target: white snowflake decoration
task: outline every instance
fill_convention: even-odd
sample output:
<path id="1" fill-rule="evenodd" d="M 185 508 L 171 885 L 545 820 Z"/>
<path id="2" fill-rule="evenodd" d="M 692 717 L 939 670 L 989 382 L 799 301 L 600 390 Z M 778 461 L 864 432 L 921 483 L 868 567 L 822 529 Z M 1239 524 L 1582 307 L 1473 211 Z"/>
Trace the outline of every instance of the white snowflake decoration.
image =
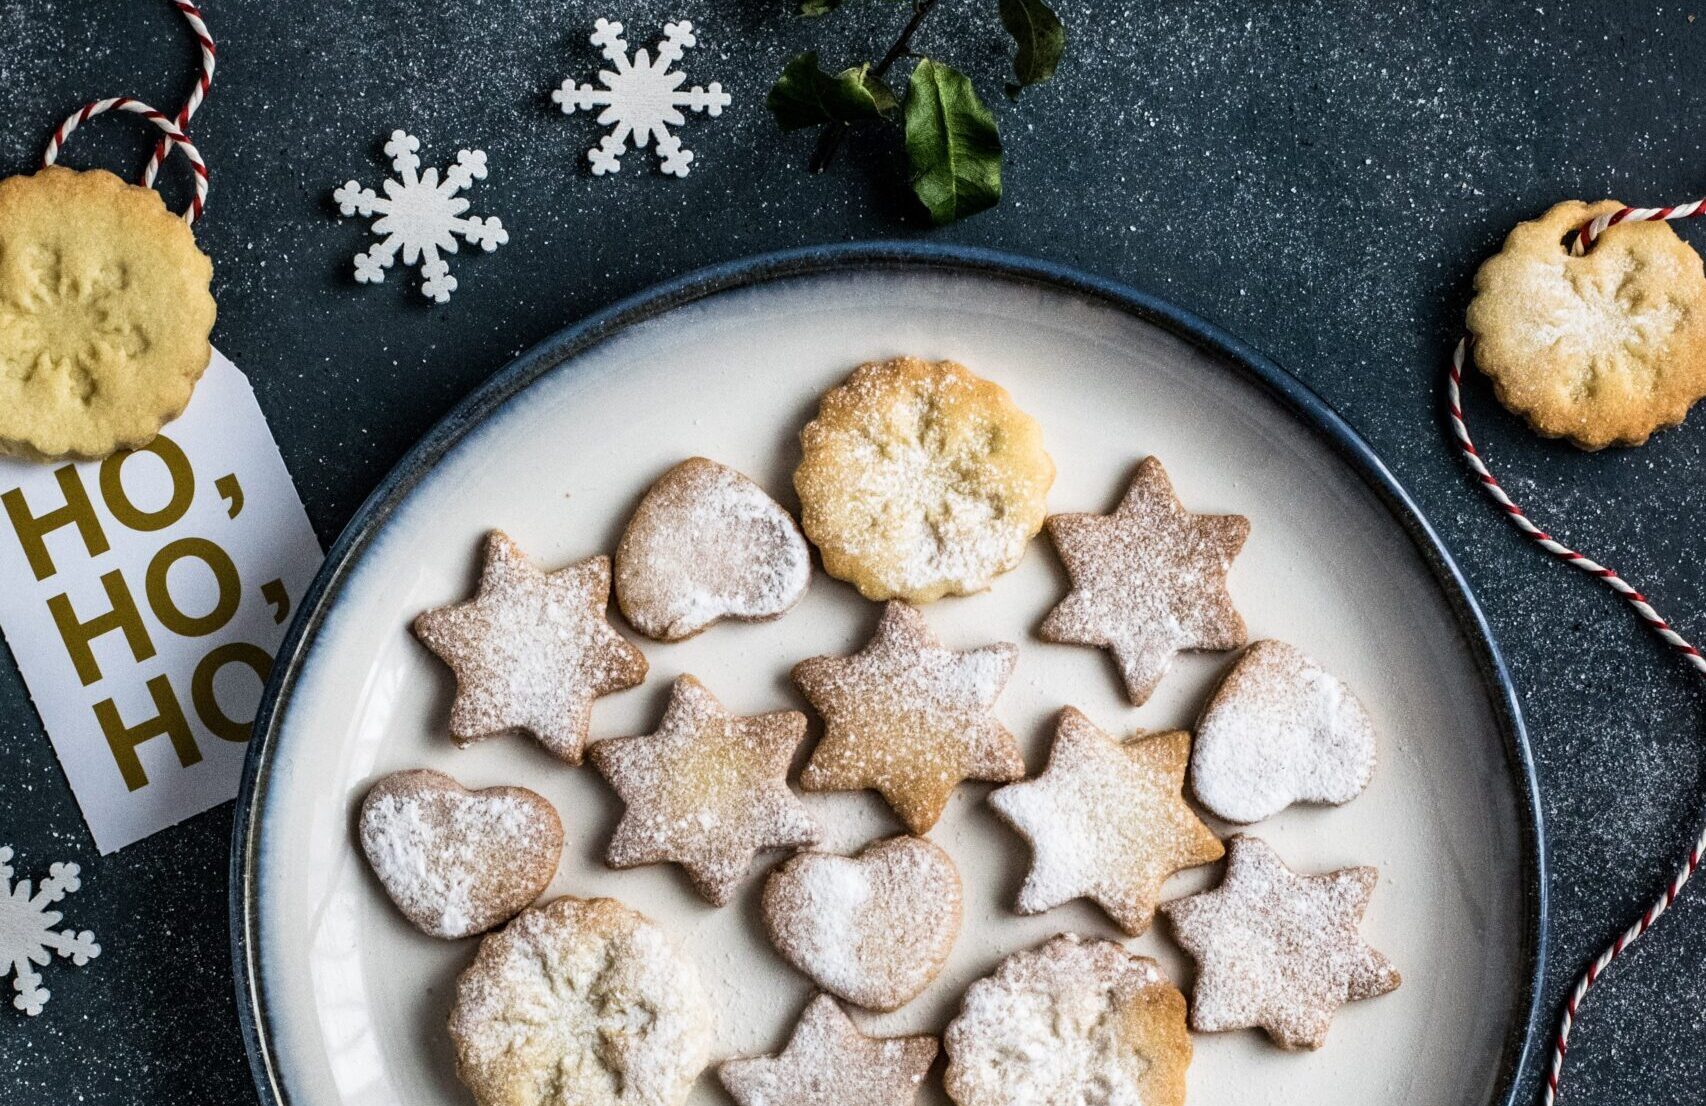
<path id="1" fill-rule="evenodd" d="M 602 107 L 596 122 L 611 128 L 587 154 L 594 175 L 618 172 L 625 141 L 642 150 L 654 138 L 662 172 L 685 178 L 694 156 L 668 128 L 685 123 L 683 108 L 717 117 L 732 101 L 718 82 L 681 91 L 686 75 L 670 69 L 697 41 L 690 21 L 666 23 L 654 64 L 644 48 L 635 52 L 631 63 L 621 23 L 599 18 L 590 40 L 616 68 L 599 71 L 598 78 L 604 88 L 567 79 L 550 95 L 565 114 Z"/>
<path id="2" fill-rule="evenodd" d="M 54 863 L 33 896 L 29 879 L 13 883 L 12 848 L 0 845 L 0 979 L 10 970 L 14 978 L 14 1006 L 31 1017 L 40 1014 L 50 996 L 35 968 L 48 965 L 55 953 L 81 967 L 102 952 L 91 931 L 54 930 L 63 914 L 47 908 L 80 888 L 80 867 L 73 863 Z"/>
<path id="3" fill-rule="evenodd" d="M 350 179 L 333 193 L 342 215 L 378 216 L 369 229 L 382 240 L 355 256 L 355 279 L 361 283 L 381 283 L 400 251 L 405 265 L 420 264 L 423 294 L 440 303 L 446 302 L 458 285 L 441 253 L 457 253 L 459 237 L 489 253 L 508 241 L 508 234 L 497 217 L 464 216 L 471 202 L 459 194 L 487 176 L 486 154 L 480 150 L 459 150 L 455 164 L 445 172 L 441 182 L 436 167 L 420 173 L 419 139 L 399 129 L 393 132 L 384 147 L 397 178 L 383 182 L 384 197 Z"/>

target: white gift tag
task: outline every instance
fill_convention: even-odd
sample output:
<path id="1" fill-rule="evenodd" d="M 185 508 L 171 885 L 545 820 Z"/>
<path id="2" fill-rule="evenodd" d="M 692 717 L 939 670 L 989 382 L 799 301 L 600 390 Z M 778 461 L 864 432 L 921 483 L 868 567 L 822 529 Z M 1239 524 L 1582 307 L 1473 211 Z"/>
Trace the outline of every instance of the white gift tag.
<path id="1" fill-rule="evenodd" d="M 323 556 L 248 380 L 217 350 L 186 411 L 148 447 L 95 462 L 44 464 L 0 458 L 0 623 L 100 852 L 107 854 L 235 796 L 258 698 L 289 620 Z"/>

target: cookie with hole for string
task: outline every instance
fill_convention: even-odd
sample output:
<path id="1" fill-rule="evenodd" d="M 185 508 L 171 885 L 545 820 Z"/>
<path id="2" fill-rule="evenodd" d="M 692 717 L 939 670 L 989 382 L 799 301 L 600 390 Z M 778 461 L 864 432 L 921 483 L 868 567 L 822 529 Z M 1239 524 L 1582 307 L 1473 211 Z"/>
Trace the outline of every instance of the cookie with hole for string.
<path id="1" fill-rule="evenodd" d="M 97 458 L 148 443 L 167 422 L 181 414 L 212 355 L 209 337 L 217 311 L 210 290 L 212 266 L 183 220 L 171 214 L 154 190 L 126 183 L 110 173 L 49 166 L 33 174 L 0 179 L 0 453 L 45 460 Z"/>
<path id="2" fill-rule="evenodd" d="M 1584 450 L 1644 443 L 1653 432 L 1680 423 L 1706 391 L 1706 277 L 1700 256 L 1663 221 L 1629 221 L 1611 225 L 1578 257 L 1569 244 L 1593 218 L 1621 210 L 1619 202 L 1607 200 L 1592 204 L 1569 200 L 1512 230 L 1500 251 L 1480 267 L 1467 317 L 1475 364 L 1490 380 L 1499 401 L 1544 436 L 1564 438 Z"/>

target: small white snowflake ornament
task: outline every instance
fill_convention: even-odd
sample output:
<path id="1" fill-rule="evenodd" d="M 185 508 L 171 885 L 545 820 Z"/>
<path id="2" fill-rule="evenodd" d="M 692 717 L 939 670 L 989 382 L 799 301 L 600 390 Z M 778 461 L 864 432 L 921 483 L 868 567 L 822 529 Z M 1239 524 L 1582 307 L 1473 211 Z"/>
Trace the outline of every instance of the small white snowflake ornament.
<path id="1" fill-rule="evenodd" d="M 12 848 L 0 845 L 0 978 L 10 971 L 16 993 L 12 1005 L 31 1017 L 40 1014 L 50 996 L 35 968 L 48 965 L 55 953 L 81 967 L 102 952 L 91 931 L 55 930 L 63 914 L 48 907 L 80 889 L 80 867 L 72 863 L 54 863 L 34 894 L 29 879 L 13 883 Z"/>
<path id="2" fill-rule="evenodd" d="M 384 197 L 350 179 L 333 193 L 342 215 L 378 216 L 369 229 L 382 240 L 355 258 L 355 279 L 361 283 L 381 283 L 400 252 L 405 266 L 419 263 L 423 294 L 442 304 L 458 286 L 442 253 L 458 253 L 459 237 L 489 253 L 508 241 L 508 234 L 497 217 L 466 216 L 470 201 L 460 193 L 487 176 L 486 154 L 480 150 L 460 149 L 455 165 L 444 172 L 442 180 L 436 167 L 420 173 L 419 139 L 400 129 L 393 131 L 383 150 L 391 158 L 395 178 L 383 182 Z"/>
<path id="3" fill-rule="evenodd" d="M 565 114 L 602 107 L 597 122 L 610 128 L 598 144 L 586 152 L 594 175 L 618 172 L 625 142 L 640 150 L 653 140 L 663 173 L 685 178 L 694 156 L 668 128 L 686 123 L 682 108 L 716 117 L 732 102 L 718 82 L 681 91 L 686 75 L 670 68 L 697 42 L 692 23 L 684 20 L 665 24 L 655 63 L 644 48 L 637 50 L 630 61 L 621 23 L 598 18 L 590 40 L 616 68 L 599 71 L 598 78 L 603 87 L 567 79 L 550 95 Z"/>

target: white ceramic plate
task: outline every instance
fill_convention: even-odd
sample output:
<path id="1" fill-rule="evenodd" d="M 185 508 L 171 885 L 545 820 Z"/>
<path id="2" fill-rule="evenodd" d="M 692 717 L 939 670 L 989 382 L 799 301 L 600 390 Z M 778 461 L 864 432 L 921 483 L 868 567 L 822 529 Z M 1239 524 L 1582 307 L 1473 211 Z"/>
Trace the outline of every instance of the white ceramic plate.
<path id="1" fill-rule="evenodd" d="M 861 361 L 903 353 L 954 358 L 1004 385 L 1041 424 L 1059 471 L 1051 509 L 1107 511 L 1143 455 L 1162 457 L 1189 509 L 1248 515 L 1253 532 L 1229 579 L 1252 635 L 1298 644 L 1357 690 L 1378 725 L 1380 767 L 1365 794 L 1341 808 L 1291 809 L 1255 829 L 1301 871 L 1371 863 L 1382 873 L 1363 931 L 1404 973 L 1397 993 L 1343 1008 L 1320 1052 L 1284 1054 L 1255 1030 L 1198 1037 L 1189 1080 L 1191 1102 L 1487 1104 L 1506 1100 L 1532 1028 L 1543 928 L 1541 838 L 1519 718 L 1492 644 L 1454 568 L 1395 483 L 1338 418 L 1273 365 L 1198 321 L 1114 285 L 998 254 L 877 245 L 802 252 L 712 270 L 628 302 L 543 344 L 486 386 L 423 443 L 374 496 L 339 543 L 284 648 L 256 728 L 235 846 L 233 926 L 243 1012 L 258 1084 L 268 1106 L 432 1106 L 465 1103 L 445 1029 L 455 978 L 477 944 L 425 938 L 390 905 L 352 843 L 352 816 L 369 783 L 391 770 L 428 765 L 474 786 L 525 783 L 558 806 L 569 840 L 551 894 L 614 895 L 660 921 L 696 961 L 719 1010 L 718 1057 L 778 1050 L 810 990 L 765 943 L 755 905 L 768 853 L 735 903 L 710 909 L 672 866 L 613 872 L 600 863 L 619 803 L 591 768 L 569 769 L 520 736 L 455 749 L 444 731 L 453 681 L 406 629 L 415 613 L 469 594 L 482 533 L 501 526 L 546 567 L 613 550 L 634 502 L 664 468 L 695 453 L 738 467 L 789 505 L 797 435 L 821 394 Z M 1019 642 L 1021 661 L 998 707 L 1038 771 L 1058 708 L 1075 704 L 1108 731 L 1189 726 L 1227 656 L 1186 655 L 1143 708 L 1131 709 L 1103 652 L 1040 642 L 1034 629 L 1066 584 L 1045 538 L 985 595 L 930 604 L 926 618 L 948 646 Z M 672 678 L 691 671 L 739 713 L 805 706 L 786 678 L 795 660 L 858 648 L 879 610 L 820 572 L 803 603 L 774 624 L 723 624 L 681 645 L 640 642 L 652 665 L 647 683 L 594 706 L 594 737 L 650 731 Z M 1106 917 L 1084 902 L 1028 918 L 1010 910 L 1029 858 L 1021 839 L 990 815 L 982 785 L 963 786 L 931 836 L 957 860 L 966 886 L 966 925 L 947 968 L 921 998 L 894 1014 L 858 1019 L 879 1034 L 940 1031 L 966 987 L 1008 953 L 1067 930 L 1117 937 Z M 898 827 L 874 794 L 807 796 L 833 850 L 849 851 Z M 1186 984 L 1190 968 L 1160 923 L 1131 944 Z M 1169 897 L 1210 885 L 1213 867 L 1175 878 Z M 693 1104 L 728 1102 L 709 1071 Z M 937 1069 L 919 1102 L 944 1102 Z"/>

